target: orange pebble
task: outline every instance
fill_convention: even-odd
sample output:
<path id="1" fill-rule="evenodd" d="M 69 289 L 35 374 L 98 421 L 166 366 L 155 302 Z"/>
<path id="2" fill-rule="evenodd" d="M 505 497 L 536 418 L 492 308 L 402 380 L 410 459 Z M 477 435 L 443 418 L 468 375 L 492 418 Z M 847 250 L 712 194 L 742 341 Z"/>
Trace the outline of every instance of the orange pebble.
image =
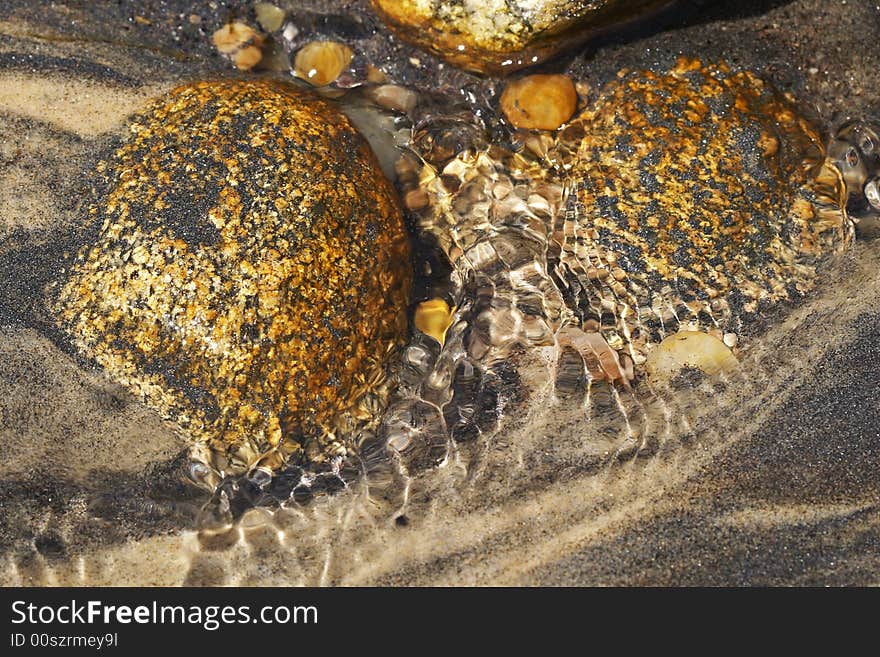
<path id="1" fill-rule="evenodd" d="M 574 84 L 568 76 L 559 74 L 535 74 L 518 79 L 509 83 L 502 94 L 500 103 L 502 111 L 510 123 L 517 128 L 549 130 L 555 130 L 572 117 L 576 108 L 578 99 Z"/>

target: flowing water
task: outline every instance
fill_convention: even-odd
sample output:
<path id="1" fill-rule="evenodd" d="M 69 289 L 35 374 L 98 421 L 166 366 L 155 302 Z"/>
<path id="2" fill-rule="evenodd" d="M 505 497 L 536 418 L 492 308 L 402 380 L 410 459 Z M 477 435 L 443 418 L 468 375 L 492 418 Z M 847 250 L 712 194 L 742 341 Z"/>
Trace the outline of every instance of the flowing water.
<path id="1" fill-rule="evenodd" d="M 714 378 L 692 376 L 661 387 L 615 385 L 589 377 L 578 352 L 564 348 L 557 325 L 536 323 L 534 315 L 563 316 L 567 308 L 547 269 L 548 218 L 556 215 L 567 191 L 549 184 L 537 188 L 528 168 L 487 167 L 492 185 L 504 187 L 517 225 L 486 226 L 477 196 L 458 209 L 493 248 L 473 251 L 466 260 L 491 276 L 483 281 L 441 254 L 452 228 L 427 222 L 411 211 L 416 243 L 416 300 L 441 297 L 456 309 L 443 344 L 417 331 L 392 367 L 400 385 L 376 430 L 360 434 L 356 454 L 328 473 L 289 472 L 223 479 L 206 460 L 195 459 L 173 427 L 63 346 L 42 304 L 42 289 L 87 230 L 84 210 L 97 193 L 91 170 L 123 138 L 126 116 L 181 80 L 231 73 L 229 63 L 214 55 L 208 35 L 226 19 L 231 3 L 161 3 L 142 17 L 136 2 L 106 16 L 72 1 L 37 10 L 25 3 L 0 10 L 0 273 L 4 277 L 0 313 L 0 440 L 6 457 L 0 467 L 2 582 L 15 585 L 182 584 L 373 584 L 876 583 L 880 511 L 877 506 L 880 435 L 875 390 L 879 377 L 876 265 L 880 244 L 857 242 L 802 303 L 774 311 L 737 345 L 738 368 Z M 669 60 L 683 52 L 758 67 L 781 88 L 790 90 L 830 126 L 835 112 L 879 115 L 880 53 L 868 44 L 880 37 L 880 9 L 870 2 L 801 2 L 695 3 L 549 65 L 597 87 L 623 67 Z M 496 95 L 504 83 L 463 74 L 394 39 L 364 16 L 364 3 L 312 1 L 289 6 L 299 30 L 278 35 L 269 74 L 287 76 L 284 54 L 315 38 L 337 38 L 356 50 L 352 78 L 332 94 L 367 136 L 403 195 L 425 175 L 415 154 L 440 158 L 491 138 L 514 148 L 516 138 L 499 122 Z M 420 103 L 406 114 L 378 109 L 358 85 L 368 63 L 385 68 L 391 80 L 419 91 Z M 541 145 L 524 145 L 530 167 L 541 165 Z M 457 245 L 481 242 L 459 230 Z"/>

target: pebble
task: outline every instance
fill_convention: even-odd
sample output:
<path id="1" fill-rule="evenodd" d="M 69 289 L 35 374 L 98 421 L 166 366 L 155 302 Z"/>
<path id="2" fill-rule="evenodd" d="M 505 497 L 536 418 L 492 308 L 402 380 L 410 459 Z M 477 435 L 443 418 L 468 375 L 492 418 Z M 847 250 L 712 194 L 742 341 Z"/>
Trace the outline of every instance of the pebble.
<path id="1" fill-rule="evenodd" d="M 509 182 L 503 181 L 495 184 L 492 189 L 492 193 L 495 199 L 500 200 L 505 198 L 512 191 L 512 187 Z"/>
<path id="2" fill-rule="evenodd" d="M 419 331 L 433 338 L 442 346 L 445 342 L 445 336 L 453 320 L 455 308 L 450 306 L 444 299 L 436 298 L 419 303 L 414 314 L 414 324 Z"/>
<path id="3" fill-rule="evenodd" d="M 297 52 L 294 62 L 294 74 L 298 77 L 307 81 L 314 86 L 326 86 L 337 80 L 341 74 L 349 65 L 353 58 L 353 52 L 349 47 L 341 43 L 333 41 L 315 41 L 307 44 Z"/>
<path id="4" fill-rule="evenodd" d="M 410 210 L 416 211 L 425 208 L 429 203 L 429 198 L 427 193 L 421 188 L 416 188 L 407 192 L 404 196 L 404 205 Z"/>
<path id="5" fill-rule="evenodd" d="M 667 381 L 675 376 L 685 367 L 697 369 L 710 376 L 729 371 L 738 367 L 738 362 L 728 346 L 721 340 L 704 332 L 696 331 L 680 331 L 667 337 L 648 354 L 645 366 L 649 376 L 656 381 Z"/>
<path id="6" fill-rule="evenodd" d="M 415 109 L 418 99 L 417 94 L 411 90 L 399 85 L 389 84 L 385 84 L 369 89 L 369 95 L 373 101 L 384 108 L 404 113 L 408 113 Z"/>
<path id="7" fill-rule="evenodd" d="M 285 16 L 285 11 L 268 2 L 257 2 L 254 7 L 257 20 L 262 28 L 268 32 L 273 32 L 280 29 L 283 24 Z"/>
<path id="8" fill-rule="evenodd" d="M 388 80 L 387 76 L 383 70 L 371 64 L 367 65 L 367 81 L 378 84 L 384 83 Z"/>
<path id="9" fill-rule="evenodd" d="M 555 141 L 548 135 L 544 134 L 526 133 L 526 131 L 521 132 L 525 134 L 517 135 L 522 139 L 523 143 L 527 149 L 539 158 L 546 158 Z"/>
<path id="10" fill-rule="evenodd" d="M 555 130 L 571 118 L 576 109 L 578 98 L 573 82 L 568 76 L 559 74 L 537 74 L 524 77 L 509 83 L 502 94 L 500 102 L 501 108 L 508 121 L 517 128 L 547 130 Z"/>
<path id="11" fill-rule="evenodd" d="M 619 355 L 608 343 L 603 336 L 596 332 L 585 332 L 573 326 L 565 326 L 557 334 L 557 343 L 559 348 L 572 347 L 583 357 L 588 372 L 593 380 L 621 381 L 628 382 L 631 378 L 621 363 Z"/>
<path id="12" fill-rule="evenodd" d="M 212 34 L 212 42 L 219 52 L 231 59 L 237 68 L 241 70 L 251 70 L 262 58 L 262 47 L 264 40 L 263 36 L 247 24 L 239 21 L 235 21 L 226 24 Z"/>

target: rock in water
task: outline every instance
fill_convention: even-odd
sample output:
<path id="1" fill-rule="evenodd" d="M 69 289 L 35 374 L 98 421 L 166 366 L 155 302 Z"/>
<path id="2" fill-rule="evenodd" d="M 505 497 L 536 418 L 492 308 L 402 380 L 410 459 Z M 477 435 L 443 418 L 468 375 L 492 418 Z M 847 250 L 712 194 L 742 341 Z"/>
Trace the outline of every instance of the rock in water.
<path id="1" fill-rule="evenodd" d="M 353 52 L 349 47 L 341 43 L 330 41 L 315 41 L 307 44 L 299 50 L 294 60 L 294 74 L 298 77 L 307 81 L 314 86 L 325 86 L 337 80 L 342 73 L 350 64 L 353 57 Z"/>
<path id="2" fill-rule="evenodd" d="M 568 76 L 557 74 L 553 75 L 539 74 L 527 76 L 509 83 L 500 97 L 500 108 L 509 122 L 517 128 L 548 130 L 555 130 L 571 118 L 577 107 L 578 97 L 574 84 Z"/>
<path id="3" fill-rule="evenodd" d="M 421 229 L 435 238 L 454 266 L 473 280 L 479 297 L 467 346 L 472 356 L 493 362 L 506 358 L 513 347 L 554 344 L 580 352 L 593 378 L 614 381 L 642 376 L 647 356 L 666 336 L 679 331 L 710 331 L 732 343 L 749 326 L 760 326 L 768 311 L 809 292 L 852 240 L 854 226 L 846 210 L 847 196 L 863 189 L 872 159 L 848 186 L 839 159 L 829 154 L 821 132 L 793 100 L 748 70 L 682 57 L 670 67 L 661 64 L 653 70 L 625 70 L 601 88 L 582 112 L 553 135 L 552 147 L 539 159 L 493 146 L 481 151 L 465 150 L 436 171 L 429 163 L 417 178 L 422 200 L 415 208 Z M 847 131 L 831 140 L 854 163 L 867 157 L 869 143 L 848 147 L 853 138 Z M 707 343 L 691 339 L 676 348 L 696 345 L 704 352 Z"/>
<path id="4" fill-rule="evenodd" d="M 852 225 L 843 212 L 844 191 L 839 172 L 827 159 L 820 130 L 788 99 L 751 72 L 683 57 L 668 71 L 623 71 L 580 116 L 569 124 L 559 146 L 571 190 L 561 231 L 560 259 L 571 281 L 581 281 L 584 292 L 578 302 L 583 320 L 616 321 L 616 332 L 638 341 L 659 339 L 673 325 L 691 322 L 738 332 L 741 325 L 780 301 L 796 299 L 816 284 L 823 266 L 851 240 Z M 590 267 L 605 275 L 591 282 Z"/>
<path id="5" fill-rule="evenodd" d="M 274 468 L 287 458 L 300 463 L 323 463 L 346 452 L 345 433 L 373 417 L 381 403 L 382 363 L 407 332 L 406 310 L 411 278 L 408 239 L 396 198 L 368 146 L 343 115 L 322 100 L 284 84 L 259 80 L 202 82 L 178 87 L 133 121 L 129 138 L 104 170 L 111 191 L 91 212 L 102 225 L 97 241 L 83 248 L 58 286 L 52 303 L 60 324 L 82 352 L 197 441 L 209 444 L 223 468 L 239 472 L 261 459 Z"/>
<path id="6" fill-rule="evenodd" d="M 671 0 L 372 0 L 373 7 L 403 38 L 431 51 L 458 66 L 475 72 L 499 73 L 533 65 L 552 57 L 567 46 L 582 42 L 599 33 L 618 25 L 641 18 L 662 7 L 672 4 Z"/>

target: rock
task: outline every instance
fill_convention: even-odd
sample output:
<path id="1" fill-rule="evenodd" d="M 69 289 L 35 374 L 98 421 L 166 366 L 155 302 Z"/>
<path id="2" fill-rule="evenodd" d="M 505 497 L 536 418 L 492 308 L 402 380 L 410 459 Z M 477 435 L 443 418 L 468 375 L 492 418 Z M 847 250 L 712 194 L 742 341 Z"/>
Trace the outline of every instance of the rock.
<path id="1" fill-rule="evenodd" d="M 106 172 L 109 194 L 91 212 L 103 225 L 95 242 L 82 248 L 58 287 L 52 305 L 60 325 L 78 350 L 194 439 L 211 447 L 222 469 L 240 471 L 271 452 L 305 463 L 320 463 L 347 450 L 342 427 L 363 416 L 359 403 L 369 391 L 380 395 L 383 361 L 406 334 L 406 311 L 410 280 L 408 240 L 394 193 L 368 147 L 346 118 L 325 102 L 283 83 L 264 80 L 195 83 L 178 87 L 133 121 L 130 138 L 116 153 Z"/>
<path id="2" fill-rule="evenodd" d="M 497 74 L 536 64 L 553 56 L 567 46 L 584 41 L 607 29 L 643 17 L 664 6 L 671 4 L 671 0 L 485 0 L 479 3 L 468 0 L 371 0 L 375 10 L 401 37 L 442 57 L 451 63 L 471 71 Z"/>
<path id="3" fill-rule="evenodd" d="M 500 99 L 500 106 L 505 116 L 512 125 L 518 128 L 548 130 L 555 130 L 572 117 L 577 106 L 578 97 L 574 85 L 568 76 L 556 74 L 550 75 L 539 74 L 527 76 L 511 82 L 506 87 Z"/>
<path id="4" fill-rule="evenodd" d="M 266 32 L 274 32 L 282 28 L 285 16 L 285 11 L 268 2 L 257 2 L 254 7 L 255 14 L 260 25 Z"/>
<path id="5" fill-rule="evenodd" d="M 649 352 L 645 365 L 648 376 L 656 382 L 670 380 L 683 369 L 690 368 L 698 370 L 709 376 L 734 370 L 738 365 L 738 361 L 726 344 L 714 336 L 698 331 L 680 331 L 660 341 L 662 342 Z"/>
<path id="6" fill-rule="evenodd" d="M 820 280 L 821 268 L 838 258 L 852 241 L 852 224 L 843 209 L 841 176 L 825 158 L 821 129 L 786 96 L 751 72 L 725 64 L 680 57 L 671 69 L 625 70 L 599 90 L 596 99 L 561 132 L 553 159 L 562 163 L 571 189 L 577 190 L 568 202 L 560 260 L 571 274 L 567 283 L 576 291 L 578 306 L 614 312 L 619 335 L 646 335 L 651 342 L 690 325 L 736 333 L 764 309 L 807 293 Z M 579 281 L 592 280 L 595 263 L 612 263 L 609 278 L 587 286 Z M 617 308 L 604 307 L 610 300 Z"/>
<path id="7" fill-rule="evenodd" d="M 264 36 L 243 22 L 235 21 L 225 25 L 213 33 L 212 41 L 219 52 L 229 58 L 239 70 L 249 70 L 262 60 L 262 46 L 264 42 Z"/>
<path id="8" fill-rule="evenodd" d="M 353 52 L 346 45 L 332 41 L 315 41 L 307 44 L 297 52 L 294 62 L 294 74 L 298 77 L 307 81 L 314 86 L 325 86 L 334 82 L 349 65 L 353 58 Z"/>

